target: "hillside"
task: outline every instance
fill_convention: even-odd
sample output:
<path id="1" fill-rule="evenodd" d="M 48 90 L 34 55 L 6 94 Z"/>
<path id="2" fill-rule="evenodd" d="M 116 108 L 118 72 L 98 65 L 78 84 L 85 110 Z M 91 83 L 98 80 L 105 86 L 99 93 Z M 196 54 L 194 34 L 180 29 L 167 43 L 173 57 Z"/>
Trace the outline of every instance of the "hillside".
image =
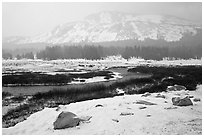
<path id="1" fill-rule="evenodd" d="M 88 16 L 82 21 L 70 22 L 63 24 L 59 25 L 49 32 L 42 34 L 30 37 L 9 37 L 4 39 L 2 44 L 4 50 L 13 54 L 16 56 L 16 54 L 20 54 L 28 52 L 37 52 L 41 50 L 44 50 L 46 46 L 57 46 L 55 45 L 64 46 L 75 46 L 92 45 L 96 46 L 100 45 L 104 47 L 113 47 L 113 49 L 103 49 L 109 51 L 113 50 L 114 52 L 104 54 L 105 56 L 110 55 L 120 54 L 124 54 L 125 50 L 124 48 L 128 46 L 147 47 L 161 47 L 167 48 L 168 52 L 173 52 L 180 50 L 188 50 L 184 52 L 186 53 L 193 50 L 193 55 L 188 55 L 187 58 L 201 57 L 202 41 L 202 30 L 201 26 L 194 22 L 183 19 L 177 17 L 160 15 L 137 15 L 128 13 L 112 12 L 99 12 L 101 13 L 93 14 Z M 183 58 L 183 55 L 177 57 Z M 134 55 L 127 55 L 127 57 Z M 163 55 L 159 58 L 165 57 Z M 118 51 L 114 49 L 120 49 Z M 171 58 L 172 54 L 169 55 Z"/>
<path id="2" fill-rule="evenodd" d="M 179 18 L 171 16 L 151 15 L 138 15 L 125 13 L 113 12 L 99 12 L 101 13 L 94 14 L 87 17 L 82 21 L 75 22 L 71 22 L 64 24 L 58 26 L 49 32 L 32 37 L 12 37 L 4 39 L 3 43 L 13 43 L 17 44 L 36 43 L 50 43 L 54 44 L 67 43 L 90 42 L 94 42 L 117 41 L 134 39 L 140 41 L 144 41 L 149 38 L 150 39 L 157 40 L 162 39 L 169 42 L 182 40 L 180 39 L 184 37 L 184 34 L 191 34 L 191 36 L 195 36 L 201 28 L 193 22 L 189 21 Z"/>

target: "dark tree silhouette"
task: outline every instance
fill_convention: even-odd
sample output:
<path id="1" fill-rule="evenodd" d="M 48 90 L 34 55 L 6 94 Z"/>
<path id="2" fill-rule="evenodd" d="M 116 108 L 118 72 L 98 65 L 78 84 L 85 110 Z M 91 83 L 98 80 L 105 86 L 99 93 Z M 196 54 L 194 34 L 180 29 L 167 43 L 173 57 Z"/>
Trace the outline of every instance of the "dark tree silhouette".
<path id="1" fill-rule="evenodd" d="M 93 59 L 100 59 L 100 58 L 112 55 L 116 55 L 120 54 L 123 57 L 127 59 L 131 57 L 140 57 L 146 59 L 160 60 L 166 57 L 173 58 L 189 59 L 190 58 L 201 58 L 202 56 L 202 44 L 197 44 L 199 45 L 190 46 L 178 45 L 174 45 L 168 46 L 170 45 L 159 46 L 155 45 L 149 46 L 140 45 L 130 46 L 100 46 L 86 45 L 82 46 L 78 45 L 72 46 L 74 45 L 68 46 L 70 45 L 59 46 L 47 47 L 43 50 L 37 53 L 37 58 L 42 59 L 54 60 L 55 59 L 74 59 L 78 58 Z"/>

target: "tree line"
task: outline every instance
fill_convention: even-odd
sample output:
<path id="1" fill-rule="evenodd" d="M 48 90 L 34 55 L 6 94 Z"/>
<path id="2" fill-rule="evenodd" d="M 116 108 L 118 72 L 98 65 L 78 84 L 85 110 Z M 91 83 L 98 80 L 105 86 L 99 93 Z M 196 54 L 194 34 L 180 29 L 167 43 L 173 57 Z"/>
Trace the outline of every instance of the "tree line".
<path id="1" fill-rule="evenodd" d="M 75 59 L 79 58 L 90 59 L 101 59 L 101 58 L 113 55 L 122 55 L 123 58 L 127 59 L 131 57 L 140 57 L 146 59 L 160 60 L 166 57 L 175 58 L 187 59 L 192 58 L 201 58 L 202 56 L 202 45 L 192 46 L 166 46 L 162 47 L 154 46 L 124 46 L 126 47 L 120 46 L 113 46 L 109 47 L 105 46 L 96 46 L 87 45 L 83 46 L 59 46 L 47 47 L 43 50 L 37 53 L 37 58 L 42 59 L 52 60 L 57 59 Z"/>
<path id="2" fill-rule="evenodd" d="M 34 59 L 34 54 L 35 53 L 31 52 L 20 54 L 16 54 L 18 55 L 14 56 L 10 53 L 3 51 L 2 54 L 2 58 L 5 59 L 11 59 L 15 58 L 19 60 L 20 59 L 26 58 L 27 59 Z"/>
<path id="3" fill-rule="evenodd" d="M 185 46 L 181 45 L 182 46 L 175 45 L 177 46 L 159 46 L 161 47 L 155 46 L 99 46 L 89 45 L 79 46 L 81 45 L 73 46 L 66 46 L 68 45 L 60 46 L 56 46 L 48 47 L 48 46 L 43 50 L 40 51 L 36 53 L 36 58 L 39 59 L 49 60 L 62 59 L 75 59 L 79 58 L 88 59 L 100 59 L 107 56 L 116 55 L 122 55 L 123 58 L 127 59 L 131 57 L 140 57 L 146 59 L 160 60 L 166 57 L 175 58 L 185 59 L 194 58 L 201 58 L 202 56 L 202 45 L 198 44 L 200 45 L 189 46 Z M 34 59 L 34 53 L 30 52 L 19 55 L 13 56 L 9 53 L 7 53 L 3 51 L 2 55 L 4 59 L 10 59 L 15 57 L 18 59 L 26 58 L 30 59 Z"/>

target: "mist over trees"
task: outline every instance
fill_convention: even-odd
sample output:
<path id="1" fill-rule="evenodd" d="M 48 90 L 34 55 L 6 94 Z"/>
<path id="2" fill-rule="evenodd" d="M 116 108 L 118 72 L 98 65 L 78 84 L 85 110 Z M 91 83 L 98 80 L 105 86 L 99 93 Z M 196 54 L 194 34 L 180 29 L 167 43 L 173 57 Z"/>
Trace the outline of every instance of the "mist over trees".
<path id="1" fill-rule="evenodd" d="M 181 45 L 169 46 L 146 46 L 142 45 L 128 46 L 105 46 L 97 45 L 99 46 L 93 45 L 70 45 L 58 46 L 60 45 L 49 47 L 51 46 L 48 46 L 44 49 L 37 52 L 36 55 L 37 59 L 51 60 L 60 59 L 76 59 L 80 58 L 87 59 L 101 59 L 101 58 L 113 55 L 120 55 L 124 58 L 127 59 L 131 57 L 138 57 L 146 59 L 160 60 L 166 57 L 173 58 L 187 59 L 192 58 L 201 58 L 202 56 L 202 44 L 196 44 L 198 45 L 188 46 Z M 3 55 L 2 55 L 4 59 L 11 59 L 15 57 L 18 59 L 26 58 L 29 59 L 34 59 L 34 53 L 32 52 L 25 53 L 21 54 L 13 55 L 7 52 L 3 51 Z"/>
<path id="2" fill-rule="evenodd" d="M 37 53 L 36 55 L 38 59 L 46 59 L 50 60 L 59 59 L 75 59 L 79 58 L 92 59 L 100 59 L 103 55 L 103 48 L 100 46 L 94 47 L 96 46 L 90 46 L 86 45 L 88 46 L 60 46 L 46 47 L 45 50 L 43 50 Z"/>
<path id="3" fill-rule="evenodd" d="M 192 47 L 184 46 L 176 46 L 166 47 L 168 46 L 162 47 L 146 47 L 148 46 L 141 47 L 143 46 L 126 47 L 123 53 L 122 54 L 123 57 L 127 59 L 134 56 L 136 57 L 140 57 L 146 59 L 160 60 L 166 57 L 173 58 L 187 59 L 192 58 L 201 58 L 202 56 L 202 45 L 198 45 L 196 46 L 190 46 Z"/>
<path id="4" fill-rule="evenodd" d="M 150 46 L 152 47 L 146 46 L 124 46 L 126 47 L 118 46 L 113 46 L 109 47 L 105 46 L 94 46 L 87 45 L 83 46 L 59 46 L 47 47 L 43 50 L 37 53 L 37 58 L 40 59 L 54 60 L 55 59 L 75 59 L 79 58 L 90 59 L 99 59 L 103 57 L 114 55 L 118 55 L 118 54 L 122 55 L 122 57 L 127 59 L 131 57 L 140 57 L 146 59 L 160 60 L 166 57 L 175 58 L 187 59 L 192 58 L 201 58 L 202 56 L 202 45 L 190 46 L 174 46 L 168 47 L 166 46 L 162 47 Z"/>
<path id="5" fill-rule="evenodd" d="M 2 58 L 7 59 L 12 59 L 13 57 L 11 53 L 5 52 L 3 49 L 2 54 Z"/>
<path id="6" fill-rule="evenodd" d="M 34 59 L 34 54 L 31 52 L 27 52 L 29 53 L 21 54 L 22 55 L 18 54 L 16 55 L 16 59 L 19 59 L 17 60 L 25 58 L 28 59 Z"/>

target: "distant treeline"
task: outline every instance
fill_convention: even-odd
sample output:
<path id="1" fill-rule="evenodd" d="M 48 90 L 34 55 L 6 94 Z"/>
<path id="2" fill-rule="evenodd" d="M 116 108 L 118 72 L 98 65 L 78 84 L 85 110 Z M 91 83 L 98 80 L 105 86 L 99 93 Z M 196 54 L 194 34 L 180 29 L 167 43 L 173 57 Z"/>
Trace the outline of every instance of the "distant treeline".
<path id="1" fill-rule="evenodd" d="M 109 56 L 114 55 L 118 55 L 118 54 L 122 55 L 122 57 L 127 59 L 131 57 L 140 57 L 145 59 L 149 59 L 160 60 L 166 57 L 175 58 L 189 59 L 190 58 L 201 58 L 202 56 L 202 47 L 201 45 L 188 47 L 186 46 L 159 47 L 149 46 L 128 46 L 124 47 L 120 46 L 119 47 L 115 46 L 110 47 L 104 46 L 94 46 L 87 45 L 83 46 L 59 46 L 47 47 L 43 50 L 37 53 L 37 58 L 42 59 L 54 60 L 55 59 L 74 59 L 78 58 L 93 59 L 100 59 L 100 58 Z"/>
<path id="2" fill-rule="evenodd" d="M 3 51 L 2 53 L 2 57 L 5 59 L 11 59 L 15 57 L 19 60 L 20 59 L 26 58 L 29 59 L 34 59 L 34 55 L 33 52 L 29 52 L 24 54 L 19 55 L 18 53 L 16 56 L 14 56 L 10 53 Z"/>
<path id="3" fill-rule="evenodd" d="M 197 45 L 199 46 L 178 46 L 160 47 L 156 47 L 150 46 L 152 47 L 143 46 L 145 47 L 138 46 L 130 47 L 126 47 L 122 55 L 124 58 L 128 58 L 134 56 L 140 57 L 146 59 L 160 60 L 166 57 L 173 58 L 187 59 L 192 58 L 201 58 L 202 56 L 202 45 Z"/>
<path id="4" fill-rule="evenodd" d="M 11 53 L 5 52 L 3 49 L 2 54 L 2 58 L 5 59 L 12 59 L 13 57 Z"/>
<path id="5" fill-rule="evenodd" d="M 75 59 L 79 58 L 90 59 L 100 59 L 103 57 L 105 57 L 113 55 L 122 55 L 122 57 L 127 59 L 131 57 L 140 57 L 146 59 L 160 60 L 166 57 L 173 58 L 189 59 L 190 58 L 201 58 L 202 56 L 202 46 L 200 43 L 199 45 L 189 46 L 177 46 L 179 45 L 173 46 L 142 46 L 94 46 L 90 45 L 78 46 L 57 46 L 47 47 L 43 50 L 40 51 L 36 53 L 36 58 L 41 59 L 47 60 L 64 59 Z M 18 59 L 25 58 L 31 59 L 34 59 L 34 54 L 31 52 L 20 55 L 19 55 L 14 56 Z M 3 52 L 3 57 L 4 59 L 13 58 L 11 54 Z"/>

